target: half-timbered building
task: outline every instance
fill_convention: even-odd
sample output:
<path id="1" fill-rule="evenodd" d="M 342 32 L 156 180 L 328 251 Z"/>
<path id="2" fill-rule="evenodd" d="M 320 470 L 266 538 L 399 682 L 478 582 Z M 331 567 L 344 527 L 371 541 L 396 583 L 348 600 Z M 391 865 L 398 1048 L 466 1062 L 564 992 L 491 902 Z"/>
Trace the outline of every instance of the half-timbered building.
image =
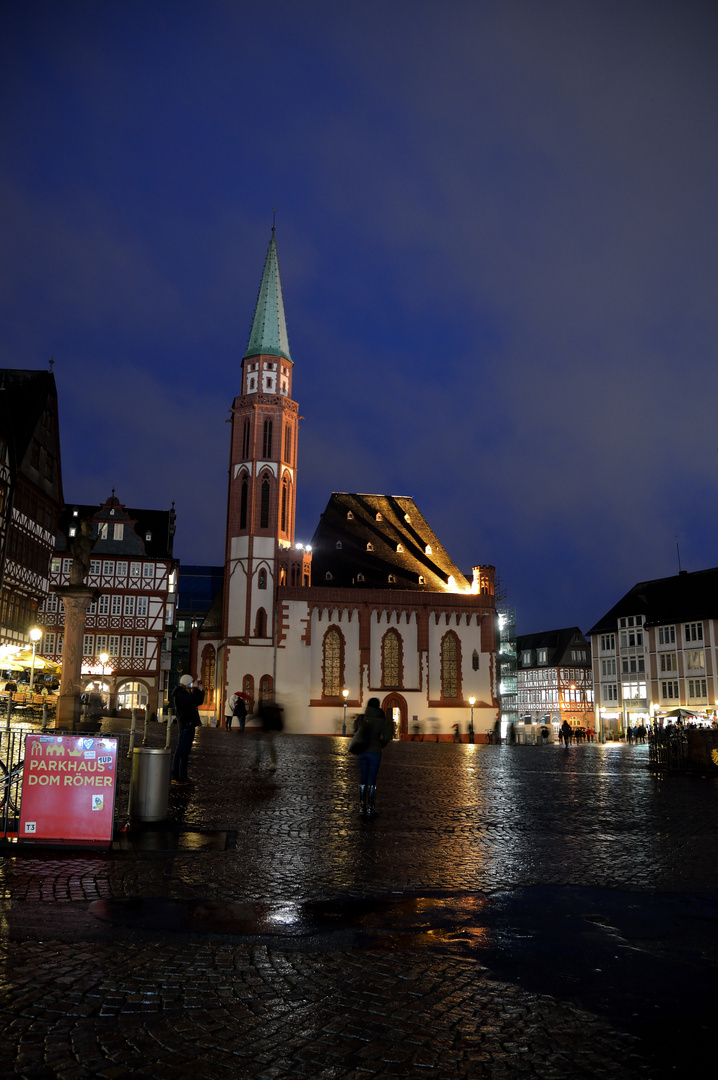
<path id="1" fill-rule="evenodd" d="M 66 505 L 61 514 L 51 566 L 52 585 L 68 585 L 72 561 L 71 546 L 82 519 L 91 520 L 94 543 L 85 584 L 101 591 L 100 597 L 88 609 L 83 646 L 82 666 L 83 688 L 101 690 L 109 708 L 123 714 L 134 708 L 149 709 L 151 715 L 166 703 L 177 586 L 177 563 L 173 556 L 175 512 L 127 508 L 113 494 L 103 505 Z M 39 613 L 38 624 L 45 630 L 40 648 L 44 656 L 62 663 L 64 615 L 62 602 L 55 593 L 49 594 Z"/>
<path id="2" fill-rule="evenodd" d="M 199 631 L 197 662 L 217 672 L 217 691 L 211 709 L 220 718 L 226 697 L 239 689 L 248 697 L 250 710 L 268 696 L 275 695 L 284 707 L 288 730 L 335 734 L 342 729 L 345 704 L 351 715 L 363 710 L 369 697 L 378 696 L 401 734 L 450 739 L 458 728 L 466 733 L 472 718 L 478 735 L 492 730 L 497 717 L 495 654 L 494 567 L 476 566 L 468 580 L 454 565 L 410 497 L 334 493 L 309 548 L 295 543 L 299 406 L 292 396 L 293 374 L 273 230 L 248 343 L 242 362 L 241 387 L 231 409 L 230 462 L 224 588 Z"/>
<path id="3" fill-rule="evenodd" d="M 50 558 L 53 552 L 62 496 L 57 394 L 52 371 L 0 370 L 0 644 L 22 645 L 29 641 L 28 632 L 35 624 L 37 610 L 48 594 Z"/>

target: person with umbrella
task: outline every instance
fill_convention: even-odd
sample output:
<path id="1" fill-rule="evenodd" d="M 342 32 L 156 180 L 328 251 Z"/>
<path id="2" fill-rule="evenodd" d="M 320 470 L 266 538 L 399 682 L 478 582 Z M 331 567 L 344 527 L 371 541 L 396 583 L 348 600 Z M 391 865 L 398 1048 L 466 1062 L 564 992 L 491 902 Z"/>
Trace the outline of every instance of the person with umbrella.
<path id="1" fill-rule="evenodd" d="M 231 730 L 232 726 L 232 717 L 238 717 L 240 733 L 244 731 L 247 713 L 247 710 L 245 702 L 249 700 L 249 696 L 240 691 L 236 691 L 234 694 L 227 698 L 225 708 L 225 726 L 226 730 Z"/>

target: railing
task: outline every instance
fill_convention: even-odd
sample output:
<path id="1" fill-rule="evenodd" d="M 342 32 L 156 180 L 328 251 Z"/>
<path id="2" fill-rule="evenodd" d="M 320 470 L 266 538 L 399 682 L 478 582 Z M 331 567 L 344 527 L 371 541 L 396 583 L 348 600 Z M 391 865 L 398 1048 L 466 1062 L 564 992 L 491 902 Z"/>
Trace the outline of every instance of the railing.
<path id="1" fill-rule="evenodd" d="M 654 727 L 648 730 L 647 734 L 649 747 L 649 767 L 658 771 L 664 771 L 679 770 L 688 768 L 688 742 L 685 731 L 681 728 L 671 726 L 664 728 Z"/>
<path id="2" fill-rule="evenodd" d="M 22 791 L 23 765 L 25 754 L 25 735 L 38 731 L 37 725 L 14 724 L 11 728 L 3 725 L 0 729 L 0 840 L 15 840 L 18 832 Z M 112 737 L 118 740 L 118 767 L 115 794 L 114 819 L 116 828 L 127 821 L 129 790 L 132 765 L 131 746 L 151 746 L 158 747 L 166 745 L 167 731 L 163 724 L 146 726 L 139 722 L 134 735 L 126 731 L 112 731 L 114 724 L 110 721 L 102 726 L 107 730 L 98 730 L 97 737 Z M 64 732 L 54 728 L 47 732 L 52 735 L 73 734 L 78 732 Z M 177 729 L 171 728 L 170 738 Z"/>

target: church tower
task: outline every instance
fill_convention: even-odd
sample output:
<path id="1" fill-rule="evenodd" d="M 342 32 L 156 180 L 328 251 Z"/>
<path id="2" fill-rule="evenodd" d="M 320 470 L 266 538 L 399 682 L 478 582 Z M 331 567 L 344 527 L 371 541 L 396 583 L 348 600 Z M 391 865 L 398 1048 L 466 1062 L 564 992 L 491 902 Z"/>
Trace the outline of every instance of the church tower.
<path id="1" fill-rule="evenodd" d="M 295 505 L 298 419 L 298 405 L 292 398 L 292 361 L 289 348 L 273 227 L 265 263 L 248 344 L 242 361 L 241 392 L 234 400 L 231 412 L 231 437 L 225 567 L 225 583 L 223 636 L 227 644 L 267 647 L 274 643 L 277 586 L 301 584 L 301 559 L 294 559 Z"/>

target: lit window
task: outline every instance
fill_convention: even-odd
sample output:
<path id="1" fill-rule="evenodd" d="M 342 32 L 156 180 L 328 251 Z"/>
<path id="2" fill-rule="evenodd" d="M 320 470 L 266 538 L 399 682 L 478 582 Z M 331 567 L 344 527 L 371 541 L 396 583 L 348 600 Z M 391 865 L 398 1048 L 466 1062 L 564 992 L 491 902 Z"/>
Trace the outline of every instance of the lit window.
<path id="1" fill-rule="evenodd" d="M 425 550 L 425 554 L 428 555 L 432 555 L 432 549 L 431 545 L 426 545 Z"/>
<path id="2" fill-rule="evenodd" d="M 323 692 L 325 697 L 340 697 L 343 684 L 343 641 L 337 629 L 330 628 L 325 635 L 323 643 Z"/>
<path id="3" fill-rule="evenodd" d="M 441 679 L 442 697 L 452 699 L 459 698 L 459 642 L 454 632 L 449 632 L 443 637 L 441 645 Z"/>
<path id="4" fill-rule="evenodd" d="M 387 631 L 382 641 L 382 688 L 399 688 L 401 684 L 401 639 L 394 629 Z"/>
<path id="5" fill-rule="evenodd" d="M 113 530 L 113 539 L 116 541 L 122 541 L 124 534 L 124 524 L 120 523 L 115 523 Z"/>
<path id="6" fill-rule="evenodd" d="M 371 542 L 367 542 L 366 549 L 368 551 L 373 551 L 374 549 L 373 545 Z"/>
<path id="7" fill-rule="evenodd" d="M 397 544 L 396 549 L 397 553 L 403 553 L 404 551 L 403 545 L 402 547 L 401 543 Z"/>

